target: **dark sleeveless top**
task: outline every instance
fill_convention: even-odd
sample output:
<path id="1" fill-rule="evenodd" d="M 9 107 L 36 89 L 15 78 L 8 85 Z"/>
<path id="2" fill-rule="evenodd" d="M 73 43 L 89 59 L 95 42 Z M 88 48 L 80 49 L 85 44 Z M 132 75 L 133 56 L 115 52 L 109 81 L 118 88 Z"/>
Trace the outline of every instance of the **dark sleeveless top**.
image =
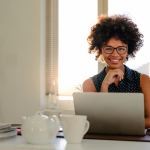
<path id="1" fill-rule="evenodd" d="M 128 66 L 124 65 L 125 67 L 125 78 L 123 80 L 119 81 L 118 88 L 115 83 L 110 84 L 108 88 L 108 92 L 120 92 L 137 93 L 141 93 L 140 82 L 140 73 L 127 67 Z M 101 90 L 101 86 L 104 79 L 106 75 L 105 70 L 106 66 L 99 74 L 95 75 L 92 77 L 90 78 L 92 79 L 94 84 L 97 91 L 98 92 L 102 91 Z"/>

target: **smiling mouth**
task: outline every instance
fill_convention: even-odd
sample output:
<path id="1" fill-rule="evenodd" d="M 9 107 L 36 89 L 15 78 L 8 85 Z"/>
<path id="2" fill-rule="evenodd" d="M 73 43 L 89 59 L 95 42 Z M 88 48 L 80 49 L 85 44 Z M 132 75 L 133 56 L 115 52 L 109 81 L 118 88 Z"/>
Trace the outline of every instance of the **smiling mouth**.
<path id="1" fill-rule="evenodd" d="M 110 61 L 117 62 L 121 60 L 121 59 L 116 60 L 112 59 L 109 59 Z"/>

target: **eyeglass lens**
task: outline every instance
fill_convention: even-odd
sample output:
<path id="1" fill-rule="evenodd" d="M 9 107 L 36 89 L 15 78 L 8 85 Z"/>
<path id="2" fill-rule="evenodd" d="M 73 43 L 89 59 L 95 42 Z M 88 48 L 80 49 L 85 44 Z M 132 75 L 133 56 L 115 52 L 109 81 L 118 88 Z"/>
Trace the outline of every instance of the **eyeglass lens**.
<path id="1" fill-rule="evenodd" d="M 123 54 L 126 53 L 127 48 L 125 47 L 117 47 L 117 49 L 116 49 L 119 54 Z M 111 47 L 104 47 L 104 49 L 105 53 L 109 54 L 113 53 L 113 52 L 115 48 Z"/>

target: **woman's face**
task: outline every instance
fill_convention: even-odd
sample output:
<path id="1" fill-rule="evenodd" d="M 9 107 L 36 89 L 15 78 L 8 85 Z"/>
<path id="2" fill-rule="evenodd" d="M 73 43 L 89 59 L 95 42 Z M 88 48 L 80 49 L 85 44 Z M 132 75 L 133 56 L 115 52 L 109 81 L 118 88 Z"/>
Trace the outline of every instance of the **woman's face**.
<path id="1" fill-rule="evenodd" d="M 111 54 L 107 54 L 105 53 L 103 48 L 100 50 L 102 50 L 102 54 L 104 59 L 108 66 L 109 67 L 112 69 L 117 69 L 117 68 L 121 69 L 123 67 L 123 63 L 124 63 L 128 54 L 128 50 L 125 54 L 121 54 L 123 55 L 117 53 L 116 49 L 114 49 L 113 53 Z M 123 46 L 128 47 L 128 45 L 124 43 L 120 40 L 118 39 L 117 41 L 115 38 L 111 38 L 108 42 L 106 46 L 111 46 L 115 48 L 119 47 L 119 46 Z"/>

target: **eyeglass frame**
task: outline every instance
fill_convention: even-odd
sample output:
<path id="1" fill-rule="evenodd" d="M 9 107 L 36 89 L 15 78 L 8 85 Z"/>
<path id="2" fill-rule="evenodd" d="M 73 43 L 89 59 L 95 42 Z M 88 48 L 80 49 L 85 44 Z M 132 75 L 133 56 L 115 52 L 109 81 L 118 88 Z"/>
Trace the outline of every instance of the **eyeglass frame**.
<path id="1" fill-rule="evenodd" d="M 119 47 L 115 48 L 111 46 L 103 46 L 103 50 L 105 47 L 112 47 L 113 49 L 112 53 L 106 53 L 104 49 L 104 52 L 107 54 L 112 54 L 114 51 L 116 49 L 117 53 L 121 55 L 125 54 L 127 51 L 128 47 L 124 46 L 117 46 Z M 117 48 L 119 48 L 120 47 L 125 47 L 126 49 L 125 53 L 122 54 L 118 53 Z"/>

